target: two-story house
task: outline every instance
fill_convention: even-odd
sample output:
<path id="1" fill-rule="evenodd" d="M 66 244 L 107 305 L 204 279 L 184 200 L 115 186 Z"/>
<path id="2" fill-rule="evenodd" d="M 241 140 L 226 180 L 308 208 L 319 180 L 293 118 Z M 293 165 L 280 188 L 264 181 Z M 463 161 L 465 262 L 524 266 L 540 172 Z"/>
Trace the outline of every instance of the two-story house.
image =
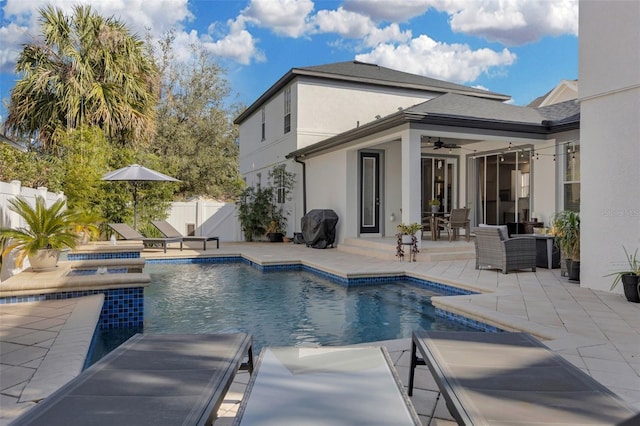
<path id="1" fill-rule="evenodd" d="M 548 222 L 554 212 L 566 208 L 579 209 L 579 105 L 573 100 L 537 108 L 508 105 L 506 95 L 397 71 L 372 64 L 353 61 L 290 70 L 235 120 L 240 127 L 240 170 L 249 185 L 264 185 L 270 167 L 285 162 L 289 170 L 297 172 L 297 185 L 292 202 L 285 207 L 291 214 L 289 233 L 300 230 L 300 218 L 310 209 L 333 209 L 339 216 L 337 239 L 394 235 L 398 223 L 420 222 L 430 199 L 438 199 L 444 212 L 463 205 L 471 208 L 471 223 L 508 224 L 518 230 L 517 224 L 534 218 Z"/>

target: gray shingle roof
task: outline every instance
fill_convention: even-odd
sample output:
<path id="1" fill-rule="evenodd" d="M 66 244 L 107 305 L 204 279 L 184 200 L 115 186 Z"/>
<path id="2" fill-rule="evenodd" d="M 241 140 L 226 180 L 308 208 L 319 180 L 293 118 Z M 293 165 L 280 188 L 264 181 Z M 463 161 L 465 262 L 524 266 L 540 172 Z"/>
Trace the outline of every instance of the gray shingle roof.
<path id="1" fill-rule="evenodd" d="M 485 97 L 498 98 L 502 100 L 509 100 L 509 96 L 488 91 L 419 75 L 409 73 L 387 68 L 374 64 L 357 61 L 347 61 L 322 65 L 298 68 L 294 68 L 294 72 L 311 72 L 321 74 L 328 78 L 345 79 L 356 80 L 373 84 L 392 85 L 402 87 L 410 87 L 444 93 L 452 92 L 457 93 L 463 93 Z"/>
<path id="2" fill-rule="evenodd" d="M 567 101 L 542 107 L 537 109 L 546 119 L 555 123 L 568 121 L 579 116 L 580 112 L 580 105 L 576 99 Z"/>
<path id="3" fill-rule="evenodd" d="M 500 102 L 463 95 L 448 93 L 405 110 L 412 113 L 486 120 L 501 122 L 512 122 L 517 123 L 540 124 L 544 121 L 557 122 L 566 120 L 579 114 L 579 104 L 574 100 L 564 102 L 540 108 L 536 108 L 512 105 Z"/>
<path id="4" fill-rule="evenodd" d="M 555 132 L 579 128 L 580 115 L 578 102 L 574 100 L 539 108 L 512 105 L 497 101 L 452 93 L 448 93 L 435 98 L 394 113 L 324 140 L 289 153 L 287 158 L 315 153 L 344 144 L 356 139 L 374 134 L 409 123 L 417 123 L 446 126 L 471 126 L 475 128 L 527 133 L 550 134 Z"/>
<path id="5" fill-rule="evenodd" d="M 490 99 L 505 101 L 511 98 L 507 95 L 448 82 L 418 75 L 412 74 L 358 61 L 349 61 L 316 66 L 293 68 L 266 91 L 252 104 L 234 120 L 234 124 L 240 124 L 267 101 L 285 87 L 289 82 L 298 77 L 318 78 L 328 80 L 350 81 L 354 83 L 423 91 L 435 93 L 456 93 Z"/>

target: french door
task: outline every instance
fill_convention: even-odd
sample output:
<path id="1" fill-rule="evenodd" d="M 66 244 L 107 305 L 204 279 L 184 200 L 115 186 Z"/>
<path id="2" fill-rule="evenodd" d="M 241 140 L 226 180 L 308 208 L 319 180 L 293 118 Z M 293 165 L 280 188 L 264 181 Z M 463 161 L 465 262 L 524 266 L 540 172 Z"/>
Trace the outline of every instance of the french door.
<path id="1" fill-rule="evenodd" d="M 458 159 L 455 157 L 431 157 L 423 156 L 421 160 L 422 190 L 422 212 L 430 212 L 429 200 L 438 199 L 440 203 L 439 211 L 444 212 L 450 212 L 452 208 L 457 208 L 457 182 L 458 176 L 457 169 Z"/>

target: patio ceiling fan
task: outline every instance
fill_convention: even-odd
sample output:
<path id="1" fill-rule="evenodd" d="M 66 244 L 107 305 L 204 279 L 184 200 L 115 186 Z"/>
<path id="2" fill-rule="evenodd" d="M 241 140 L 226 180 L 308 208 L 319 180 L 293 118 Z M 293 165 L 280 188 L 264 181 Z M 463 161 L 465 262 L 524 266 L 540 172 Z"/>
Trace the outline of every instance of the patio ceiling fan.
<path id="1" fill-rule="evenodd" d="M 433 143 L 433 149 L 439 149 L 443 148 L 452 149 L 461 148 L 460 146 L 454 143 L 447 143 L 443 142 L 439 137 L 438 140 L 434 142 Z"/>

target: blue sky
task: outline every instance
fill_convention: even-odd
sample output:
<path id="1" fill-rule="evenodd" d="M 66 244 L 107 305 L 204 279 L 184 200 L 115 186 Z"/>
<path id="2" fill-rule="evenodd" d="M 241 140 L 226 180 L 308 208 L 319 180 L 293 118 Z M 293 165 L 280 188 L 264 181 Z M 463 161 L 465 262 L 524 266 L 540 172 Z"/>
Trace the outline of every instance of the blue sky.
<path id="1" fill-rule="evenodd" d="M 227 77 L 238 100 L 249 105 L 291 68 L 354 60 L 375 63 L 382 66 L 511 95 L 515 105 L 524 105 L 550 90 L 563 79 L 578 79 L 578 0 L 252 0 L 0 0 L 0 95 L 3 101 L 2 118 L 6 117 L 6 103 L 16 78 L 13 68 L 22 44 L 38 37 L 38 9 L 49 3 L 68 11 L 75 3 L 91 4 L 98 13 L 118 18 L 139 34 L 144 34 L 147 27 L 156 38 L 170 29 L 176 30 L 176 46 L 187 55 L 189 43 L 201 43 L 227 71 Z"/>

